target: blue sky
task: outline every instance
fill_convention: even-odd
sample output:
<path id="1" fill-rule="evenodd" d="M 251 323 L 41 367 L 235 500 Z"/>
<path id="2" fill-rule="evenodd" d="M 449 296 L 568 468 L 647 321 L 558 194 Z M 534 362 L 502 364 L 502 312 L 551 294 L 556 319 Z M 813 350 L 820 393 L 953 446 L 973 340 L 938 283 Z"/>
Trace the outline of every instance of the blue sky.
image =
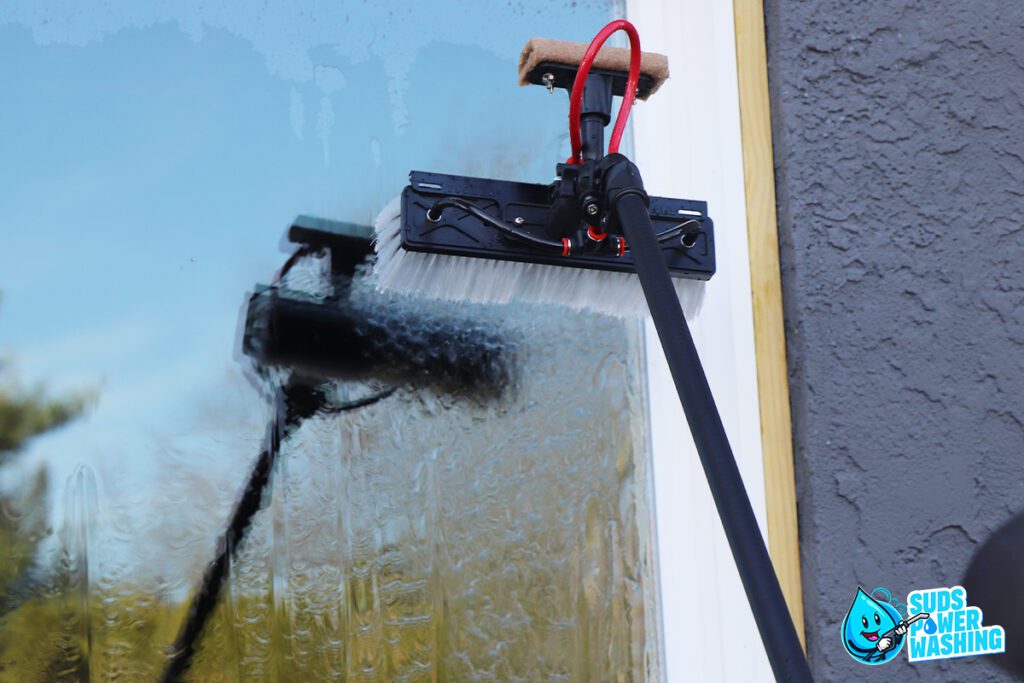
<path id="1" fill-rule="evenodd" d="M 256 13 L 245 3 L 107 3 L 87 14 L 74 3 L 15 1 L 0 9 L 0 149 L 0 348 L 25 384 L 43 382 L 54 391 L 95 389 L 100 397 L 86 418 L 32 444 L 24 464 L 47 463 L 58 488 L 81 462 L 95 469 L 104 497 L 147 502 L 174 466 L 204 472 L 233 492 L 263 433 L 264 401 L 242 377 L 236 337 L 240 308 L 255 282 L 266 282 L 283 259 L 282 235 L 298 213 L 366 223 L 404 184 L 411 168 L 544 182 L 551 177 L 555 163 L 566 156 L 566 96 L 517 86 L 515 64 L 521 45 L 533 34 L 585 41 L 611 16 L 606 2 L 559 8 L 553 3 L 419 3 L 388 9 L 368 3 L 264 2 Z"/>

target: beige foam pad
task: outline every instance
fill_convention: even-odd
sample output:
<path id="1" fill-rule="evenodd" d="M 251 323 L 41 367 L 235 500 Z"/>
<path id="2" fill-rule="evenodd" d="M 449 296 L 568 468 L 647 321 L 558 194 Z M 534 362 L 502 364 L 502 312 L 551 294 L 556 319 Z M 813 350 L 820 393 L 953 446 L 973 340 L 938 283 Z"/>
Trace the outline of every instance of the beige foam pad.
<path id="1" fill-rule="evenodd" d="M 578 66 L 588 48 L 587 44 L 540 38 L 531 38 L 526 44 L 521 54 L 519 62 L 519 85 L 528 85 L 527 75 L 538 65 L 544 62 L 552 62 L 574 66 Z M 646 99 L 655 92 L 669 76 L 668 60 L 666 56 L 659 53 L 641 52 L 641 72 L 654 80 L 653 86 L 642 99 Z M 630 49 L 614 47 L 604 45 L 593 62 L 593 67 L 625 72 L 629 70 Z"/>

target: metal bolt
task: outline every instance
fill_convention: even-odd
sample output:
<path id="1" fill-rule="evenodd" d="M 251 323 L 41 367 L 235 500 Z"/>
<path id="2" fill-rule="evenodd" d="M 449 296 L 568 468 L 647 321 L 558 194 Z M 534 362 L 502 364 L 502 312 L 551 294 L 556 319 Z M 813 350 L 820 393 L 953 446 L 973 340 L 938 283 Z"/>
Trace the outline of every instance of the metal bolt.
<path id="1" fill-rule="evenodd" d="M 513 220 L 513 223 L 518 226 L 522 226 L 525 222 L 524 218 L 520 216 L 516 216 Z"/>
<path id="2" fill-rule="evenodd" d="M 542 83 L 546 86 L 549 93 L 553 92 L 555 85 L 555 77 L 553 73 L 547 72 L 542 75 Z"/>
<path id="3" fill-rule="evenodd" d="M 585 208 L 587 214 L 591 216 L 596 215 L 599 211 L 599 206 L 595 203 L 589 203 Z"/>

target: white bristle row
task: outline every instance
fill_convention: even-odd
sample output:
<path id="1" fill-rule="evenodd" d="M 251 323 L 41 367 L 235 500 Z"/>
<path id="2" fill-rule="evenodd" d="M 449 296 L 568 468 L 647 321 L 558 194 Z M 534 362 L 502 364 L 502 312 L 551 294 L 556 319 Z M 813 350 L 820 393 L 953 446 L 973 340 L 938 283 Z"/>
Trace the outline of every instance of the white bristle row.
<path id="1" fill-rule="evenodd" d="M 476 303 L 502 303 L 517 302 L 560 305 L 620 317 L 643 316 L 647 314 L 646 302 L 637 276 L 633 274 L 577 268 L 407 251 L 401 247 L 401 198 L 394 198 L 381 212 L 375 222 L 377 260 L 373 269 L 376 286 L 381 290 L 414 294 L 428 298 Z M 688 319 L 698 312 L 703 295 L 704 282 L 675 279 L 675 287 Z"/>

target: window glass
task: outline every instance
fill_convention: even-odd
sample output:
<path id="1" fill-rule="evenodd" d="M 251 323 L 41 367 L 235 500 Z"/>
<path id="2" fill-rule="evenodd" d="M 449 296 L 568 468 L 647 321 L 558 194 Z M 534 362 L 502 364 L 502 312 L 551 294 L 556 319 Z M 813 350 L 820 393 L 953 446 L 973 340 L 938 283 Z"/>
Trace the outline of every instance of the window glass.
<path id="1" fill-rule="evenodd" d="M 0 167 L 0 344 L 4 353 L 0 386 L 0 583 L 0 668 L 20 680 L 156 678 L 275 416 L 273 394 L 288 372 L 260 370 L 240 352 L 246 299 L 259 283 L 268 283 L 291 249 L 281 237 L 300 213 L 367 226 L 416 169 L 545 183 L 567 154 L 566 96 L 516 85 L 518 49 L 533 35 L 585 41 L 620 8 L 612 3 L 360 3 L 266 2 L 255 9 L 227 3 L 114 3 L 86 10 L 71 3 L 13 2 L 0 14 L 0 123 L 5 158 Z M 509 378 L 494 391 L 382 372 L 328 385 L 338 405 L 381 394 L 362 408 L 311 413 L 287 432 L 262 508 L 230 559 L 229 575 L 188 674 L 198 680 L 541 680 L 645 680 L 658 675 L 657 615 L 653 581 L 641 334 L 637 324 L 553 307 L 458 305 L 374 294 L 371 278 L 358 278 L 352 296 L 368 311 L 380 311 L 413 353 L 419 327 L 443 320 L 463 337 L 479 333 L 494 339 Z M 313 258 L 288 279 L 289 288 L 314 292 L 324 284 L 323 263 Z"/>

